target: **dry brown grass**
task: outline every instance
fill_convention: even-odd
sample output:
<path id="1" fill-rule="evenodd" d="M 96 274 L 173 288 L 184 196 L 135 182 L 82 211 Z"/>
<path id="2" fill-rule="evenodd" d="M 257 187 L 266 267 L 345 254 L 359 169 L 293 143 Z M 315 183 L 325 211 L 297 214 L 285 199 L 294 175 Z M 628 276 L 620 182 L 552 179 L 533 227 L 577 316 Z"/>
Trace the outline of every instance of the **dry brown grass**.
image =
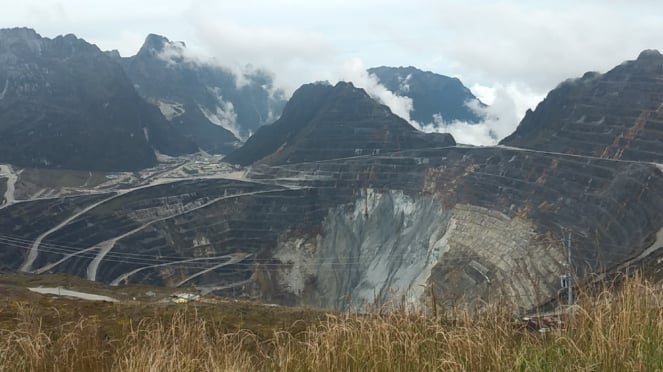
<path id="1" fill-rule="evenodd" d="M 457 313 L 442 319 L 434 319 L 417 314 L 398 312 L 379 315 L 330 314 L 322 321 L 310 319 L 286 325 L 279 324 L 268 333 L 249 329 L 231 329 L 194 307 L 188 307 L 167 316 L 147 316 L 136 322 L 130 321 L 110 331 L 107 324 L 92 315 L 80 314 L 77 321 L 44 322 L 45 318 L 36 314 L 34 305 L 17 303 L 15 320 L 0 332 L 0 371 L 212 371 L 421 371 L 436 370 L 459 371 L 663 371 L 663 296 L 660 289 L 637 277 L 627 280 L 617 292 L 607 288 L 597 295 L 580 295 L 573 317 L 562 327 L 546 334 L 532 333 L 514 325 L 511 313 L 502 307 L 478 314 Z"/>

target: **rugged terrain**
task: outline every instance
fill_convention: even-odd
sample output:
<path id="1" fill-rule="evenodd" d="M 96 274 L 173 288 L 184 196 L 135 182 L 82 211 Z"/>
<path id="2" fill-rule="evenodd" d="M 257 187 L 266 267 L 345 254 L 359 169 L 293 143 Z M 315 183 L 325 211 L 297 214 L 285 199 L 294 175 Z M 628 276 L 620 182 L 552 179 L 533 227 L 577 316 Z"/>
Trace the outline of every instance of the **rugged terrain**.
<path id="1" fill-rule="evenodd" d="M 379 82 L 396 95 L 412 98 L 412 106 L 411 119 L 423 125 L 431 124 L 437 126 L 456 121 L 471 123 L 479 123 L 483 118 L 475 111 L 484 106 L 459 79 L 420 70 L 414 67 L 390 67 L 383 66 L 369 69 L 368 73 L 376 76 Z"/>
<path id="2" fill-rule="evenodd" d="M 663 115 L 663 57 L 657 50 L 646 50 L 641 53 L 636 60 L 626 62 L 603 74 L 590 72 L 578 79 L 567 80 L 550 92 L 534 111 L 528 111 L 522 122 L 513 134 L 500 142 L 504 145 L 599 157 L 607 159 L 647 161 L 663 163 Z"/>
<path id="3" fill-rule="evenodd" d="M 280 116 L 285 100 L 284 93 L 272 85 L 272 78 L 267 72 L 259 70 L 249 70 L 242 72 L 240 76 L 219 66 L 219 62 L 197 57 L 188 51 L 184 42 L 173 42 L 162 36 L 152 34 L 147 36 L 144 44 L 135 56 L 124 58 L 116 57 L 141 96 L 158 106 L 163 114 L 181 134 L 198 144 L 200 148 L 210 153 L 218 153 L 227 154 L 236 148 L 262 125 L 273 122 Z"/>
<path id="4" fill-rule="evenodd" d="M 572 233 L 572 271 L 580 280 L 638 264 L 660 280 L 663 218 L 663 166 L 656 157 L 629 158 L 603 155 L 586 149 L 605 147 L 603 136 L 588 135 L 582 143 L 567 144 L 565 121 L 538 124 L 548 133 L 549 147 L 531 148 L 540 139 L 539 130 L 526 131 L 535 116 L 529 113 L 514 136 L 502 146 L 477 148 L 454 145 L 450 136 L 432 137 L 418 132 L 348 83 L 303 86 L 288 104 L 280 120 L 261 130 L 228 159 L 251 167 L 241 169 L 204 157 L 172 159 L 156 168 L 139 173 L 70 173 L 67 177 L 43 176 L 28 168 L 1 167 L 6 202 L 0 210 L 0 240 L 3 269 L 35 273 L 66 272 L 108 284 L 143 283 L 171 286 L 196 286 L 200 291 L 253 298 L 276 303 L 342 309 L 365 309 L 370 306 L 400 303 L 429 304 L 432 299 L 448 307 L 466 301 L 477 306 L 504 299 L 526 309 L 559 296 L 559 276 L 568 270 L 566 253 L 560 239 L 564 230 Z M 616 138 L 623 138 L 641 115 L 638 110 L 651 110 L 639 130 L 650 130 L 646 141 L 661 141 L 656 127 L 660 113 L 649 109 L 662 93 L 661 70 L 640 67 L 661 57 L 650 52 L 617 68 L 638 82 L 647 81 L 646 90 L 635 90 L 644 106 L 634 106 L 609 121 Z M 593 113 L 608 116 L 614 109 L 608 94 L 603 101 L 594 98 Z M 557 117 L 569 117 L 577 105 L 563 104 L 556 110 Z M 637 152 L 640 141 L 617 142 Z M 619 86 L 631 87 L 630 79 Z"/>
<path id="5" fill-rule="evenodd" d="M 21 166 L 111 171 L 120 170 L 136 170 L 156 165 L 157 161 L 155 152 L 175 156 L 197 151 L 197 146 L 178 134 L 157 108 L 141 99 L 119 65 L 95 46 L 71 35 L 61 36 L 51 39 L 42 37 L 31 29 L 0 29 L 0 161 Z"/>
<path id="6" fill-rule="evenodd" d="M 149 35 L 140 51 L 133 57 L 123 58 L 116 52 L 102 52 L 98 47 L 72 35 L 59 36 L 53 39 L 45 38 L 28 28 L 0 29 L 0 162 L 33 168 L 49 168 L 90 171 L 134 171 L 156 166 L 161 155 L 178 156 L 203 151 L 214 154 L 226 154 L 240 146 L 243 141 L 259 127 L 278 118 L 285 102 L 284 93 L 273 86 L 271 76 L 264 70 L 247 70 L 237 74 L 218 66 L 216 61 L 197 58 L 187 51 L 183 43 L 174 42 L 157 35 Z"/>
<path id="7" fill-rule="evenodd" d="M 456 144 L 451 135 L 434 133 L 426 134 L 418 131 L 403 119 L 392 113 L 389 108 L 376 102 L 362 89 L 355 88 L 352 83 L 340 82 L 333 86 L 326 84 L 307 84 L 297 90 L 285 108 L 282 117 L 274 123 L 263 127 L 251 137 L 243 147 L 228 155 L 223 161 L 244 165 L 248 165 L 256 162 L 267 163 L 271 165 L 342 158 L 371 154 L 376 155 L 407 149 L 451 146 Z"/>
<path id="8" fill-rule="evenodd" d="M 414 304 L 427 299 L 431 289 L 439 301 L 449 303 L 463 299 L 486 300 L 506 297 L 527 308 L 556 295 L 566 259 L 559 239 L 561 227 L 574 231 L 574 259 L 580 276 L 614 267 L 648 254 L 663 223 L 663 200 L 657 191 L 663 186 L 661 170 L 653 165 L 499 148 L 447 148 L 279 166 L 256 166 L 244 180 L 224 179 L 222 175 L 194 180 L 161 179 L 152 186 L 127 187 L 118 185 L 102 193 L 15 203 L 0 209 L 4 269 L 31 272 L 67 272 L 110 284 L 145 283 L 173 286 L 194 285 L 200 289 L 230 295 L 247 295 L 271 302 L 345 308 L 400 300 L 404 294 Z"/>

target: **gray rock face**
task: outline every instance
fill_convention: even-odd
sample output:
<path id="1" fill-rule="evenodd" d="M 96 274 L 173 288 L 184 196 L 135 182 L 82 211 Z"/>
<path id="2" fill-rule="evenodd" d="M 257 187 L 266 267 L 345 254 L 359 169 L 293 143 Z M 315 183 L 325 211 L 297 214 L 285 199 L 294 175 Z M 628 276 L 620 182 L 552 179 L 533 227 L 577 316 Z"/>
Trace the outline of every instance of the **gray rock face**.
<path id="1" fill-rule="evenodd" d="M 282 273 L 270 273 L 269 277 L 277 278 L 286 292 L 281 298 L 304 299 L 306 304 L 336 306 L 339 297 L 346 308 L 372 302 L 382 304 L 421 296 L 416 287 L 424 281 L 427 287 L 424 297 L 432 290 L 440 302 L 507 299 L 527 308 L 557 294 L 559 275 L 564 272 L 566 258 L 559 239 L 562 227 L 573 231 L 575 271 L 582 277 L 594 272 L 617 267 L 651 247 L 663 222 L 663 215 L 654 205 L 663 202 L 656 189 L 663 184 L 663 175 L 656 166 L 512 149 L 456 149 L 411 151 L 392 157 L 358 159 L 354 161 L 334 162 L 280 166 L 277 172 L 262 175 L 278 179 L 305 179 L 309 176 L 332 177 L 333 181 L 309 181 L 318 187 L 330 182 L 338 193 L 346 187 L 360 188 L 340 218 L 338 209 L 332 210 L 323 223 L 323 231 L 319 236 L 288 233 L 286 239 L 279 243 L 276 257 L 284 257 Z M 394 189 L 403 190 L 417 208 L 390 207 Z M 384 203 L 375 212 L 362 196 L 362 186 L 373 190 Z M 309 254 L 302 264 L 294 260 L 297 239 L 303 238 Z M 417 229 L 415 242 L 408 242 L 408 218 L 414 218 Z M 408 257 L 426 257 L 415 264 L 420 276 L 413 275 L 408 266 Z M 341 266 L 345 271 L 329 274 L 322 268 Z M 375 292 L 362 295 L 363 283 L 370 283 Z M 436 213 L 427 216 L 424 205 L 432 205 Z M 408 210 L 402 216 L 402 224 L 394 223 L 393 217 Z M 351 257 L 356 267 L 335 257 Z M 431 219 L 436 229 L 427 230 Z M 365 227 L 377 218 L 373 228 Z M 304 272 L 295 270 L 298 266 L 308 269 Z"/>
<path id="2" fill-rule="evenodd" d="M 244 296 L 290 305 L 298 304 L 356 310 L 406 301 L 419 306 L 429 303 L 433 292 L 440 305 L 467 301 L 478 306 L 485 300 L 506 299 L 526 308 L 556 296 L 566 259 L 560 240 L 560 226 L 574 231 L 574 269 L 580 277 L 622 265 L 642 255 L 652 246 L 663 223 L 663 172 L 654 165 L 500 148 L 449 148 L 410 151 L 386 155 L 272 166 L 255 166 L 244 181 L 208 179 L 175 182 L 97 195 L 16 203 L 0 209 L 3 262 L 6 269 L 36 272 L 65 272 L 112 284 L 143 283 L 172 286 L 193 285 L 225 295 Z"/>
<path id="3" fill-rule="evenodd" d="M 272 77 L 264 71 L 256 70 L 237 76 L 229 70 L 191 56 L 183 42 L 172 42 L 164 37 L 152 34 L 147 37 L 144 44 L 137 55 L 123 59 L 117 58 L 140 94 L 149 101 L 154 103 L 181 134 L 195 142 L 202 149 L 210 153 L 227 154 L 236 148 L 261 126 L 274 121 L 279 117 L 285 103 L 285 96 L 282 91 L 273 86 Z"/>
<path id="4" fill-rule="evenodd" d="M 663 162 L 663 68 L 663 56 L 657 51 L 643 51 L 636 60 L 623 63 L 605 74 L 587 73 L 581 79 L 568 80 L 549 93 L 545 100 L 538 105 L 535 111 L 528 111 L 515 133 L 500 142 L 504 145 L 529 148 L 539 150 L 577 154 L 614 159 Z"/>
<path id="5" fill-rule="evenodd" d="M 412 199 L 400 192 L 374 193 L 372 189 L 368 195 L 368 208 L 364 209 L 365 200 L 357 200 L 352 211 L 346 206 L 333 209 L 323 222 L 323 233 L 315 239 L 304 240 L 300 237 L 278 243 L 275 258 L 286 264 L 274 277 L 279 278 L 279 288 L 298 299 L 295 303 L 347 310 L 365 310 L 373 306 L 384 307 L 397 307 L 404 301 L 415 306 L 430 301 L 431 289 L 444 304 L 494 301 L 501 298 L 506 298 L 526 307 L 531 307 L 556 294 L 557 275 L 563 271 L 564 255 L 559 247 L 543 247 L 537 242 L 536 225 L 525 219 L 517 217 L 513 218 L 484 208 L 463 204 L 447 209 L 439 208 L 440 201 L 430 195 Z"/>
<path id="6" fill-rule="evenodd" d="M 360 155 L 385 153 L 413 148 L 440 147 L 456 145 L 452 135 L 435 133 L 428 134 L 418 131 L 403 119 L 393 114 L 387 106 L 379 104 L 368 96 L 364 90 L 356 88 L 350 83 L 340 82 L 335 86 L 320 84 L 308 84 L 299 88 L 288 103 L 281 118 L 273 124 L 262 127 L 245 145 L 227 156 L 224 160 L 241 165 L 248 165 L 258 161 L 274 165 L 279 164 L 335 159 Z"/>
<path id="7" fill-rule="evenodd" d="M 357 105 L 362 96 L 346 84 L 334 95 L 334 87 L 307 86 L 314 92 L 329 95 L 323 108 L 306 105 L 285 112 L 283 118 L 296 118 L 283 127 L 293 149 L 270 158 L 278 160 L 257 162 L 242 173 L 193 175 L 204 168 L 189 169 L 187 164 L 173 164 L 171 170 L 152 170 L 152 183 L 102 183 L 95 187 L 70 187 L 66 197 L 29 201 L 17 200 L 0 208 L 0 246 L 3 268 L 37 273 L 65 272 L 110 284 L 143 283 L 172 286 L 195 285 L 203 290 L 290 305 L 299 304 L 341 309 L 363 309 L 406 302 L 415 306 L 426 306 L 434 297 L 440 305 L 468 304 L 479 307 L 485 301 L 507 300 L 526 308 L 558 297 L 559 275 L 566 271 L 566 256 L 560 240 L 563 228 L 573 232 L 572 269 L 581 282 L 594 275 L 639 265 L 656 278 L 662 278 L 663 165 L 646 161 L 605 158 L 589 154 L 507 147 L 411 146 L 399 149 L 387 140 L 389 152 L 311 159 L 324 151 L 312 151 L 316 130 L 333 128 L 328 118 L 364 125 L 371 134 L 369 122 L 355 118 L 390 118 L 388 110 L 380 105 Z M 26 195 L 29 170 L 2 168 L 3 178 L 17 177 L 15 195 Z M 343 112 L 337 102 L 354 102 L 351 111 Z M 176 180 L 170 173 L 181 171 L 190 175 Z M 264 158 L 257 150 L 250 157 Z M 339 155 L 348 149 L 339 145 Z"/>
<path id="8" fill-rule="evenodd" d="M 368 72 L 376 76 L 381 84 L 396 95 L 411 98 L 413 104 L 412 119 L 422 124 L 428 124 L 439 125 L 456 121 L 471 123 L 478 123 L 483 119 L 469 106 L 474 105 L 475 108 L 485 107 L 459 79 L 437 74 L 427 71 L 423 71 L 413 67 L 390 67 L 382 66 L 369 69 Z"/>
<path id="9" fill-rule="evenodd" d="M 198 151 L 195 145 L 177 134 L 156 108 L 142 100 L 136 93 L 120 66 L 96 47 L 72 35 L 60 36 L 54 39 L 43 38 L 31 29 L 0 29 L 0 161 L 23 166 L 94 170 L 136 170 L 154 165 L 156 161 L 154 150 L 173 156 Z"/>
<path id="10" fill-rule="evenodd" d="M 318 236 L 309 238 L 307 242 L 299 236 L 286 240 L 281 239 L 274 254 L 275 259 L 291 265 L 278 272 L 279 287 L 294 298 L 300 298 L 299 303 L 329 308 L 361 310 L 372 304 L 380 305 L 401 299 L 392 297 L 407 293 L 411 302 L 419 302 L 426 280 L 431 269 L 447 248 L 440 240 L 444 237 L 450 215 L 437 207 L 434 198 L 429 196 L 414 200 L 400 191 L 377 193 L 372 189 L 366 189 L 356 202 L 331 209 L 322 222 L 322 233 Z M 309 285 L 313 277 L 316 286 Z"/>

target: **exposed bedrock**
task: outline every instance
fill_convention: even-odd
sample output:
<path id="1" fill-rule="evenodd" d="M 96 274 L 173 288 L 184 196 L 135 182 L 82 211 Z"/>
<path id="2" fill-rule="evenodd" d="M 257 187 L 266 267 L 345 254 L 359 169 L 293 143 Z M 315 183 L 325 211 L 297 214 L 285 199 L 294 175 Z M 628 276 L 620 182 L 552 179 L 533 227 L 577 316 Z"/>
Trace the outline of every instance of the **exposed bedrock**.
<path id="1" fill-rule="evenodd" d="M 501 148 L 454 148 L 410 151 L 391 156 L 359 158 L 254 168 L 251 177 L 291 182 L 322 189 L 328 187 L 338 193 L 355 190 L 349 202 L 330 209 L 316 234 L 288 231 L 281 235 L 273 257 L 280 263 L 266 276 L 278 283 L 262 292 L 269 301 L 330 307 L 361 307 L 369 303 L 383 304 L 404 299 L 421 303 L 431 296 L 431 286 L 438 302 L 452 304 L 459 301 L 476 301 L 502 298 L 527 307 L 556 294 L 559 287 L 559 275 L 565 272 L 566 255 L 560 241 L 562 230 L 572 231 L 574 272 L 582 279 L 593 273 L 611 270 L 643 254 L 655 242 L 657 233 L 663 226 L 663 174 L 656 166 L 586 157 Z M 417 257 L 416 264 L 407 263 L 410 257 Z"/>
<path id="2" fill-rule="evenodd" d="M 534 111 L 528 111 L 516 131 L 500 143 L 507 145 L 549 151 L 587 155 L 610 159 L 663 162 L 663 155 L 660 150 L 663 145 L 663 55 L 653 49 L 642 52 L 636 60 L 623 63 L 604 74 L 594 73 L 586 73 L 582 78 L 567 80 L 550 92 Z"/>
<path id="3" fill-rule="evenodd" d="M 399 191 L 376 192 L 370 190 L 353 203 L 332 209 L 324 219 L 321 234 L 304 236 L 290 233 L 279 240 L 274 257 L 285 265 L 275 266 L 270 273 L 278 282 L 282 297 L 297 304 L 339 309 L 365 310 L 373 306 L 399 306 L 404 301 L 411 304 L 422 304 L 430 301 L 432 288 L 436 298 L 447 304 L 496 298 L 500 295 L 529 308 L 554 294 L 565 257 L 558 244 L 547 245 L 538 240 L 534 224 L 520 217 L 510 218 L 500 213 L 471 205 L 459 204 L 450 209 L 443 208 L 441 201 L 430 195 L 412 198 Z"/>
<path id="4" fill-rule="evenodd" d="M 18 202 L 0 209 L 0 252 L 4 269 L 43 272 L 66 272 L 109 284 L 140 283 L 170 286 L 194 286 L 225 295 L 245 296 L 281 304 L 299 304 L 345 309 L 398 303 L 402 300 L 419 305 L 435 297 L 440 304 L 475 303 L 503 298 L 526 308 L 556 295 L 566 256 L 560 241 L 562 228 L 573 232 L 573 270 L 582 279 L 591 274 L 660 256 L 655 243 L 663 224 L 663 173 L 656 165 L 504 148 L 453 148 L 404 151 L 388 156 L 367 156 L 275 166 L 256 166 L 249 173 L 250 180 L 206 179 L 182 181 L 105 194 Z"/>

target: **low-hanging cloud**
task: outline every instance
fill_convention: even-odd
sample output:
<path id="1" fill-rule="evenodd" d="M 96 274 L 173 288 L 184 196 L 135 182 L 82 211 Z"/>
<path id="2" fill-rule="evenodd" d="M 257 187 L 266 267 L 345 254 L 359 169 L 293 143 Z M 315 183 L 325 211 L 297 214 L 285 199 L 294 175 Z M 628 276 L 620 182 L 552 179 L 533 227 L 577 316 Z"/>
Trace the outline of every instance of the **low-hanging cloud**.
<path id="1" fill-rule="evenodd" d="M 329 41 L 320 32 L 303 30 L 289 27 L 287 23 L 278 26 L 255 24 L 240 21 L 231 17 L 234 7 L 244 7 L 241 5 L 226 3 L 207 2 L 200 2 L 206 6 L 194 6 L 188 14 L 193 26 L 196 37 L 209 53 L 217 57 L 221 63 L 233 69 L 239 77 L 252 70 L 265 68 L 273 73 L 276 84 L 290 94 L 303 83 L 330 78 L 327 74 L 320 74 L 330 62 L 335 60 L 335 53 Z"/>
<path id="2" fill-rule="evenodd" d="M 352 82 L 355 86 L 363 89 L 373 98 L 389 107 L 392 112 L 409 122 L 415 128 L 425 132 L 451 133 L 458 143 L 485 146 L 494 145 L 514 131 L 528 108 L 534 107 L 542 98 L 523 86 L 512 84 L 507 86 L 497 85 L 492 87 L 477 85 L 472 86 L 473 93 L 489 106 L 483 105 L 477 100 L 469 101 L 465 104 L 483 120 L 478 123 L 470 123 L 458 121 L 446 122 L 438 115 L 432 123 L 419 123 L 411 118 L 413 103 L 411 98 L 392 92 L 380 83 L 376 76 L 368 73 L 365 64 L 359 59 L 354 59 L 345 63 L 338 74 L 341 80 Z"/>
<path id="3" fill-rule="evenodd" d="M 379 102 L 389 107 L 392 112 L 397 115 L 412 123 L 410 115 L 413 108 L 413 103 L 411 98 L 397 95 L 389 90 L 381 84 L 376 76 L 368 73 L 367 69 L 362 60 L 355 58 L 344 63 L 338 74 L 339 80 L 352 82 L 356 87 L 364 89 L 370 96 Z"/>
<path id="4" fill-rule="evenodd" d="M 487 146 L 496 145 L 500 140 L 509 135 L 515 130 L 528 108 L 533 107 L 540 101 L 541 97 L 515 84 L 505 86 L 498 85 L 494 87 L 474 86 L 473 90 L 476 95 L 484 99 L 490 106 L 482 106 L 477 100 L 466 102 L 467 106 L 483 119 L 478 123 L 470 123 L 458 121 L 444 122 L 440 117 L 436 117 L 434 122 L 419 125 L 419 129 L 426 132 L 451 133 L 458 143 L 465 144 Z"/>
<path id="5" fill-rule="evenodd" d="M 274 86 L 285 90 L 287 96 L 305 82 L 350 80 L 390 107 L 397 114 L 424 130 L 446 130 L 454 134 L 460 142 L 483 144 L 492 143 L 515 128 L 527 108 L 533 108 L 537 101 L 564 79 L 582 76 L 585 71 L 604 71 L 628 59 L 634 59 L 642 49 L 663 48 L 663 2 L 650 0 L 601 0 L 542 2 L 519 0 L 461 2 L 450 0 L 413 0 L 406 2 L 394 0 L 368 0 L 359 2 L 348 0 L 253 0 L 249 2 L 205 0 L 147 0 L 140 2 L 121 0 L 91 5 L 85 0 L 27 0 L 17 1 L 0 0 L 0 23 L 10 26 L 29 26 L 46 36 L 71 33 L 97 44 L 104 50 L 117 49 L 126 57 L 135 53 L 148 33 L 161 34 L 175 40 L 185 40 L 188 47 L 215 57 L 219 64 L 232 69 L 241 85 L 247 70 L 265 69 L 274 73 Z M 482 124 L 470 126 L 464 123 L 415 123 L 410 119 L 411 101 L 390 93 L 364 72 L 365 68 L 380 66 L 413 66 L 450 76 L 459 76 L 479 97 L 483 93 L 496 95 L 490 108 L 480 110 L 486 119 Z"/>
<path id="6" fill-rule="evenodd" d="M 455 73 L 471 76 L 474 81 L 496 81 L 502 84 L 516 83 L 525 84 L 539 93 L 544 93 L 565 79 L 580 76 L 587 71 L 605 71 L 627 59 L 634 59 L 643 49 L 663 47 L 660 36 L 663 31 L 663 2 L 646 0 L 620 1 L 612 0 L 561 0 L 554 2 L 529 2 L 514 0 L 499 1 L 479 0 L 471 2 L 461 2 L 450 0 L 440 0 L 435 2 L 431 13 L 447 32 L 445 37 L 441 37 L 434 54 L 447 65 L 451 65 Z"/>

